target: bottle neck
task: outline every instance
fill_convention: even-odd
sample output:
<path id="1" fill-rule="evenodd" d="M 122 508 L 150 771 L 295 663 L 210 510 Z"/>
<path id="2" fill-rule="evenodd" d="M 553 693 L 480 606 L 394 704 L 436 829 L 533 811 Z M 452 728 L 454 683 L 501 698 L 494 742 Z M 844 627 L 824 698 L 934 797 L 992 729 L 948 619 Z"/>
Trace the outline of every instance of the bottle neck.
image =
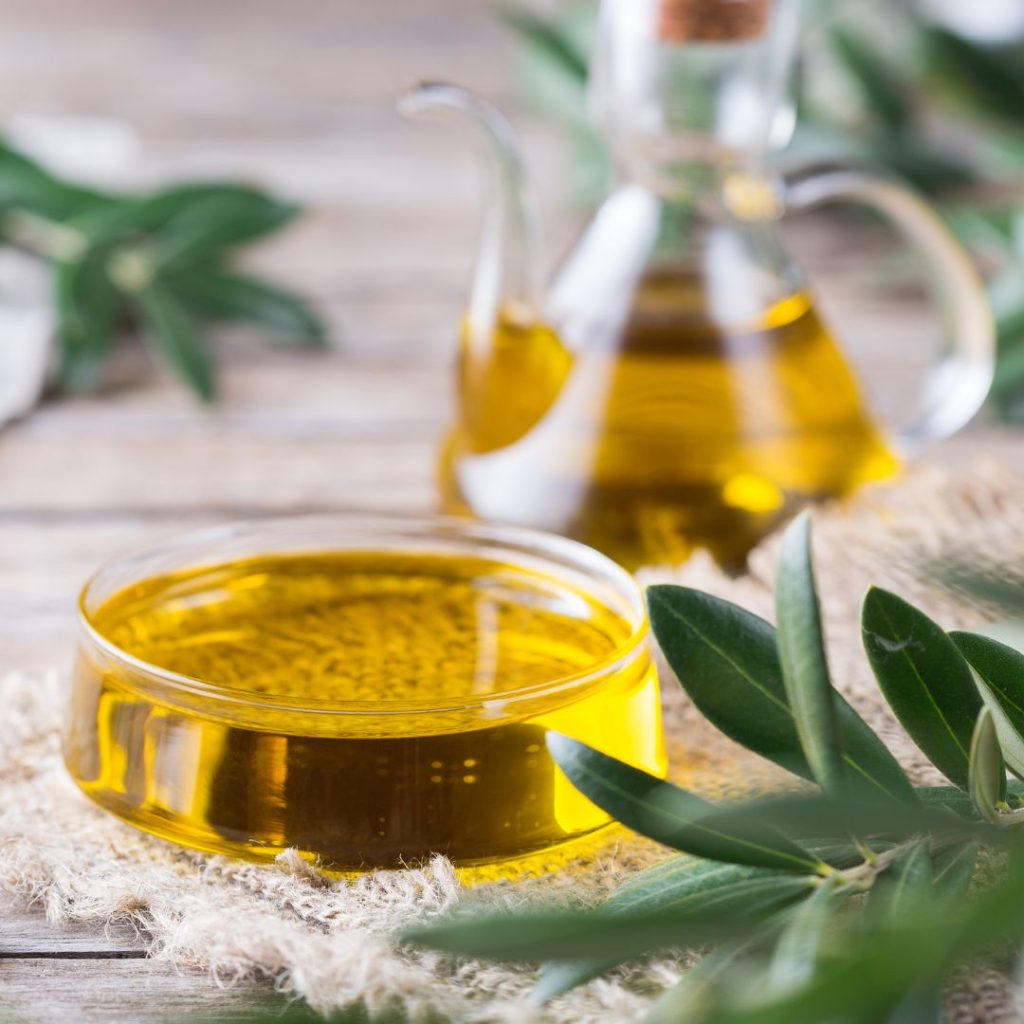
<path id="1" fill-rule="evenodd" d="M 685 195 L 738 171 L 752 175 L 765 166 L 769 152 L 789 140 L 795 116 L 787 95 L 797 30 L 797 0 L 604 0 L 591 80 L 594 110 L 616 162 L 624 176 L 666 195 Z"/>

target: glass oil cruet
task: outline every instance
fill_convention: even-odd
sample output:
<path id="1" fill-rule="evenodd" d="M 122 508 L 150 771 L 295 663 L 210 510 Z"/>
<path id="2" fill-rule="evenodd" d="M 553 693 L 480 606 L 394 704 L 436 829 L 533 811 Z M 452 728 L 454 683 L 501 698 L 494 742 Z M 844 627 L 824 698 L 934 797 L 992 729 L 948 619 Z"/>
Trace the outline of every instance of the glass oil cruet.
<path id="1" fill-rule="evenodd" d="M 993 327 L 979 281 L 962 251 L 929 209 L 900 185 L 862 170 L 837 168 L 785 178 L 771 168 L 769 153 L 789 137 L 795 119 L 787 89 L 798 23 L 797 0 L 604 0 L 591 80 L 595 107 L 620 178 L 548 286 L 543 285 L 540 229 L 514 137 L 505 118 L 485 101 L 453 85 L 424 83 L 402 100 L 411 115 L 453 112 L 476 124 L 492 157 L 493 172 L 471 300 L 463 321 L 458 376 L 458 414 L 442 453 L 440 471 L 445 510 L 565 533 L 603 550 L 628 567 L 679 563 L 701 547 L 726 566 L 741 566 L 751 547 L 797 506 L 809 500 L 847 494 L 865 482 L 888 477 L 922 442 L 957 431 L 974 415 L 987 393 L 993 370 Z M 864 203 L 891 221 L 926 257 L 946 340 L 926 378 L 911 422 L 890 436 L 875 424 L 836 338 L 819 316 L 801 271 L 786 252 L 779 225 L 783 213 L 835 200 Z"/>

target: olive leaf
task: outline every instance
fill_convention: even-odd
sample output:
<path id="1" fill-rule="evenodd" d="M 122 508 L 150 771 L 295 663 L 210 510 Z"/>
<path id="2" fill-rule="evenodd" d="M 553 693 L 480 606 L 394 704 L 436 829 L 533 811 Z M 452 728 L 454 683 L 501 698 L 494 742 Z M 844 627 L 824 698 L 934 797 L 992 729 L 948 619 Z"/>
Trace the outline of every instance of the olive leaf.
<path id="1" fill-rule="evenodd" d="M 322 321 L 305 301 L 289 291 L 254 277 L 230 272 L 214 267 L 200 265 L 171 275 L 175 291 L 206 319 L 248 322 L 262 327 L 282 337 L 300 340 L 309 344 L 322 345 L 327 332 Z"/>
<path id="2" fill-rule="evenodd" d="M 803 752 L 783 682 L 775 631 L 769 623 L 733 604 L 700 591 L 672 585 L 656 585 L 646 589 L 652 629 L 667 662 L 694 703 L 706 718 L 733 740 L 803 778 L 812 778 L 811 769 Z M 854 783 L 905 801 L 914 801 L 914 792 L 893 755 L 846 701 L 837 694 L 836 711 L 843 742 L 844 759 Z"/>
<path id="3" fill-rule="evenodd" d="M 710 952 L 697 964 L 685 972 L 680 980 L 655 1000 L 642 1020 L 642 1024 L 677 1024 L 681 1021 L 701 1021 L 706 1013 L 709 1005 L 715 998 L 715 988 L 731 970 L 735 970 L 753 942 L 749 941 L 720 946 Z"/>
<path id="4" fill-rule="evenodd" d="M 951 965 L 993 942 L 1016 943 L 1024 933 L 1024 923 L 1017 901 L 1024 899 L 1024 866 L 1019 850 L 1015 852 L 1003 880 L 953 912 L 937 903 L 917 908 L 912 916 L 866 928 L 854 922 L 845 930 L 842 941 L 843 955 L 821 960 L 807 983 L 775 996 L 765 996 L 757 981 L 753 992 L 742 988 L 726 1005 L 716 1007 L 702 1020 L 702 1024 L 819 1024 L 827 1020 L 845 1020 L 852 1014 L 857 1021 L 881 1021 L 901 1006 L 909 992 L 926 990 L 940 981 Z"/>
<path id="5" fill-rule="evenodd" d="M 605 913 L 599 910 L 478 915 L 449 919 L 430 926 L 403 931 L 400 941 L 445 952 L 494 959 L 529 962 L 544 960 L 624 960 L 640 957 L 658 948 L 699 946 L 744 934 L 764 915 L 756 900 L 748 907 L 739 899 L 729 917 L 714 909 L 679 911 L 670 908 L 644 912 Z M 809 877 L 789 874 L 762 881 L 758 887 L 763 895 L 771 888 L 774 898 L 767 903 L 773 911 L 781 900 L 796 900 L 811 890 Z"/>
<path id="6" fill-rule="evenodd" d="M 825 880 L 810 898 L 806 900 L 793 912 L 790 920 L 780 936 L 768 968 L 768 983 L 773 989 L 784 990 L 803 984 L 812 976 L 823 945 L 826 931 L 833 919 L 837 904 L 847 897 L 838 889 L 838 879 L 834 876 Z"/>
<path id="7" fill-rule="evenodd" d="M 783 538 L 776 587 L 777 641 L 785 690 L 803 750 L 815 779 L 826 792 L 835 795 L 846 790 L 847 775 L 843 757 L 842 741 L 827 662 L 810 550 L 810 515 L 804 511 L 787 529 Z"/>
<path id="8" fill-rule="evenodd" d="M 918 906 L 927 906 L 934 894 L 930 840 L 924 839 L 909 844 L 875 883 L 868 898 L 868 911 L 890 921 L 898 921 L 902 915 L 915 913 Z"/>
<path id="9" fill-rule="evenodd" d="M 978 717 L 970 748 L 969 787 L 972 802 L 979 814 L 989 822 L 996 823 L 999 819 L 999 805 L 1005 798 L 1005 767 L 999 747 L 992 712 L 984 707 Z"/>
<path id="10" fill-rule="evenodd" d="M 914 117 L 908 97 L 908 91 L 905 84 L 897 79 L 890 66 L 880 60 L 877 47 L 867 42 L 842 23 L 833 23 L 829 36 L 835 51 L 863 94 L 871 113 L 879 119 L 887 131 L 897 135 L 905 132 Z"/>
<path id="11" fill-rule="evenodd" d="M 215 396 L 214 360 L 203 328 L 208 320 L 240 320 L 270 328 L 275 334 L 310 344 L 321 344 L 325 333 L 321 322 L 305 300 L 272 284 L 234 273 L 230 263 L 237 249 L 283 227 L 297 215 L 298 207 L 253 187 L 228 182 L 188 183 L 140 195 L 106 193 L 65 182 L 20 153 L 0 143 L 0 240 L 51 264 L 63 386 L 74 391 L 93 390 L 102 384 L 104 365 L 119 341 L 122 329 L 134 323 L 160 358 L 206 402 Z"/>
<path id="12" fill-rule="evenodd" d="M 996 115 L 1017 122 L 1024 122 L 1024 73 L 1018 55 L 1001 53 L 993 47 L 982 48 L 961 36 L 937 27 L 930 27 L 921 32 L 932 73 L 941 75 L 945 84 L 952 85 L 966 101 L 989 116 Z"/>
<path id="13" fill-rule="evenodd" d="M 901 843 L 921 835 L 928 835 L 947 843 L 978 839 L 993 845 L 1000 845 L 1006 837 L 1003 831 L 976 817 L 970 819 L 949 813 L 944 806 L 904 805 L 887 799 L 844 796 L 837 798 L 818 793 L 798 794 L 781 793 L 713 807 L 700 819 L 705 828 L 726 832 L 773 828 L 810 850 L 815 837 L 841 838 L 855 836 L 874 847 L 875 841 Z"/>
<path id="14" fill-rule="evenodd" d="M 599 907 L 608 913 L 661 911 L 671 909 L 680 913 L 703 913 L 711 910 L 724 915 L 746 910 L 764 916 L 793 902 L 792 888 L 775 886 L 777 879 L 793 877 L 787 872 L 705 860 L 681 854 L 636 875 L 613 892 Z M 543 965 L 531 998 L 534 1002 L 543 1002 L 562 994 L 617 965 L 621 961 L 605 957 L 592 960 L 550 963 Z M 807 847 L 829 864 L 841 863 L 850 866 L 863 860 L 854 844 L 808 843 Z M 809 896 L 814 890 L 809 886 L 802 893 Z"/>
<path id="15" fill-rule="evenodd" d="M 704 825 L 718 810 L 714 805 L 687 791 L 557 733 L 548 733 L 547 744 L 551 755 L 573 785 L 599 807 L 635 831 L 666 845 L 707 859 L 801 873 L 829 872 L 828 866 L 807 850 L 786 839 L 760 819 L 735 821 L 725 828 Z"/>
<path id="16" fill-rule="evenodd" d="M 611 913 L 660 911 L 671 909 L 682 914 L 713 909 L 721 913 L 753 906 L 758 899 L 764 901 L 766 911 L 792 902 L 789 887 L 780 890 L 773 884 L 779 877 L 792 878 L 790 874 L 745 866 L 709 861 L 684 855 L 673 858 L 640 873 L 618 888 L 601 906 L 602 911 Z M 562 994 L 617 965 L 621 961 L 604 957 L 595 960 L 549 963 L 542 967 L 531 1000 L 543 1002 Z"/>
<path id="17" fill-rule="evenodd" d="M 523 37 L 525 41 L 549 63 L 561 69 L 566 76 L 574 80 L 582 87 L 588 79 L 588 55 L 580 49 L 577 41 L 563 23 L 544 19 L 523 8 L 509 7 L 504 9 L 502 15 L 507 24 Z"/>
<path id="18" fill-rule="evenodd" d="M 955 784 L 966 789 L 971 736 L 982 702 L 967 664 L 954 643 L 936 623 L 899 597 L 879 588 L 871 588 L 866 596 L 862 611 L 862 634 L 864 646 L 877 682 L 893 712 L 921 750 Z"/>
<path id="19" fill-rule="evenodd" d="M 1000 748 L 1006 763 L 1015 774 L 1024 776 L 1024 655 L 999 641 L 973 633 L 955 632 L 950 636 L 976 673 L 976 681 L 983 700 L 993 716 Z"/>
<path id="20" fill-rule="evenodd" d="M 934 857 L 932 866 L 933 888 L 939 899 L 949 905 L 956 905 L 966 896 L 975 873 L 979 848 L 979 844 L 974 841 L 949 847 L 940 852 Z"/>
<path id="21" fill-rule="evenodd" d="M 106 271 L 106 253 L 88 252 L 80 257 L 56 261 L 53 272 L 54 299 L 57 312 L 58 333 L 61 344 L 61 373 L 70 391 L 79 392 L 91 390 L 100 380 L 103 363 L 110 351 L 115 322 L 120 306 L 119 297 Z"/>
<path id="22" fill-rule="evenodd" d="M 203 401 L 212 401 L 215 395 L 215 380 L 212 359 L 205 342 L 186 312 L 173 296 L 156 285 L 141 291 L 136 300 L 143 320 L 148 328 L 148 336 L 170 365 Z"/>

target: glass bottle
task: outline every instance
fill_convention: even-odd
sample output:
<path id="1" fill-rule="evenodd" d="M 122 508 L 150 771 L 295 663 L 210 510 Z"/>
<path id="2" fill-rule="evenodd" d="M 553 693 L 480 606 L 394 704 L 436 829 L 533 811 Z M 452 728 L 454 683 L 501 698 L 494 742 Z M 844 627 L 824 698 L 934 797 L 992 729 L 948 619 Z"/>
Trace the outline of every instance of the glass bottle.
<path id="1" fill-rule="evenodd" d="M 861 170 L 838 169 L 783 178 L 772 168 L 771 152 L 789 138 L 795 119 L 787 89 L 798 26 L 798 0 L 604 0 L 591 78 L 594 110 L 617 169 L 618 182 L 546 287 L 537 218 L 511 128 L 491 105 L 452 85 L 422 85 L 404 100 L 407 113 L 451 111 L 470 115 L 487 140 L 494 169 L 472 297 L 461 328 L 457 416 L 439 461 L 445 509 L 565 533 L 601 549 L 628 567 L 679 563 L 700 547 L 728 566 L 740 566 L 753 545 L 797 507 L 890 476 L 923 441 L 959 430 L 983 402 L 992 377 L 993 329 L 981 286 L 965 255 L 935 216 L 900 184 Z M 869 205 L 892 221 L 926 256 L 945 325 L 945 344 L 924 382 L 920 405 L 908 426 L 889 433 L 874 421 L 841 346 L 819 314 L 803 273 L 786 249 L 779 224 L 784 212 L 845 199 Z"/>

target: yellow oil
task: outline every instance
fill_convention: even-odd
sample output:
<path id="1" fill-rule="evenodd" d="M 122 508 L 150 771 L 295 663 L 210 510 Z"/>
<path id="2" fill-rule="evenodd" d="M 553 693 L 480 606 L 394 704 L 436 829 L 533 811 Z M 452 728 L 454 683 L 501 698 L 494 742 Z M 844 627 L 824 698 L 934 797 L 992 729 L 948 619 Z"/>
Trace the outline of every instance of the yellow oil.
<path id="1" fill-rule="evenodd" d="M 617 659 L 636 631 L 626 618 L 575 587 L 533 570 L 486 559 L 423 553 L 352 552 L 268 556 L 146 579 L 118 592 L 86 616 L 95 635 L 82 644 L 74 680 L 73 710 L 65 744 L 66 762 L 77 783 L 94 800 L 146 831 L 198 849 L 265 859 L 291 846 L 333 870 L 400 865 L 439 851 L 464 864 L 522 856 L 583 835 L 607 823 L 606 817 L 572 788 L 545 751 L 545 732 L 557 729 L 649 771 L 664 773 L 658 686 L 646 642 Z M 605 662 L 599 677 L 553 690 L 545 684 L 584 675 Z M 174 686 L 146 674 L 143 663 L 182 676 Z M 108 643 L 138 660 L 136 665 L 111 655 Z"/>
<path id="2" fill-rule="evenodd" d="M 464 343 L 460 363 L 460 415 L 440 458 L 442 492 L 447 510 L 504 518 L 562 532 L 600 549 L 628 567 L 681 563 L 697 548 L 707 549 L 725 566 L 740 566 L 752 547 L 794 509 L 806 501 L 848 494 L 864 483 L 893 475 L 899 464 L 869 414 L 852 371 L 806 292 L 796 292 L 750 323 L 725 324 L 708 310 L 704 283 L 692 273 L 648 273 L 637 289 L 630 314 L 612 341 L 570 350 L 550 326 L 506 313 L 500 318 L 490 350 L 483 354 Z"/>

